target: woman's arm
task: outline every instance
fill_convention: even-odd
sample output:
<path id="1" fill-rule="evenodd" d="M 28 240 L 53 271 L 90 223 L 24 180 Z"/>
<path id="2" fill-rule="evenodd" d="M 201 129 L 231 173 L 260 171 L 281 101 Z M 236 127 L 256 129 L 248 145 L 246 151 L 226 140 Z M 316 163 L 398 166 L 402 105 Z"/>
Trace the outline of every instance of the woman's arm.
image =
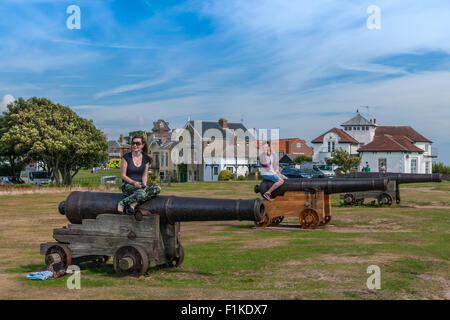
<path id="1" fill-rule="evenodd" d="M 146 187 L 147 185 L 148 174 L 149 162 L 147 162 L 145 166 L 145 167 L 142 177 L 142 187 Z"/>

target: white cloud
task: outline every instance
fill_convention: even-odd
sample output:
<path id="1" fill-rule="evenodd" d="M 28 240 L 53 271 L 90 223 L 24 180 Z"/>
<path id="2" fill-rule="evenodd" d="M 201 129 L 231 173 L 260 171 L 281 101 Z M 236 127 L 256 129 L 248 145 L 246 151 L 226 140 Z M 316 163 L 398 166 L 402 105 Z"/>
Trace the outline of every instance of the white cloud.
<path id="1" fill-rule="evenodd" d="M 15 98 L 10 94 L 6 94 L 5 96 L 4 94 L 2 101 L 0 103 L 0 112 L 6 111 L 6 106 L 11 103 L 15 101 Z"/>

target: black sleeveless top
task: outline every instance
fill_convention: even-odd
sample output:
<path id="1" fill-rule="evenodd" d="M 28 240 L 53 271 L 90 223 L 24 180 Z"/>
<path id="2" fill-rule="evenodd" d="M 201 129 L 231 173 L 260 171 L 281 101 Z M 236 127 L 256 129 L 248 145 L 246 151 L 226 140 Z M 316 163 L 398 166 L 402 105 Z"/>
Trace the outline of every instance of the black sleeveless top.
<path id="1" fill-rule="evenodd" d="M 126 161 L 127 162 L 127 166 L 126 175 L 131 179 L 142 183 L 142 176 L 145 170 L 145 165 L 150 161 L 149 157 L 145 154 L 142 154 L 142 162 L 140 167 L 136 167 L 133 162 L 132 155 L 133 154 L 130 152 L 123 155 L 122 159 Z"/>

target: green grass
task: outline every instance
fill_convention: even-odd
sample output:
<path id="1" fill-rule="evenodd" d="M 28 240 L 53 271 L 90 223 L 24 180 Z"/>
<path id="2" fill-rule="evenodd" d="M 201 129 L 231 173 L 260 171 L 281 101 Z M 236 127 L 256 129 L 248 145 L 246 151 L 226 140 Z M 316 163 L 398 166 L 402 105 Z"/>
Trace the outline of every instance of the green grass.
<path id="1" fill-rule="evenodd" d="M 445 278 L 450 278 L 450 218 L 448 209 L 418 209 L 407 206 L 377 207 L 339 207 L 339 195 L 333 195 L 333 218 L 329 226 L 315 230 L 254 229 L 252 222 L 189 222 L 181 224 L 181 241 L 185 249 L 185 260 L 180 268 L 151 268 L 142 278 L 120 277 L 115 274 L 111 261 L 105 264 L 86 263 L 80 264 L 82 289 L 77 292 L 77 298 L 102 299 L 185 299 L 189 298 L 208 299 L 232 299 L 236 296 L 254 299 L 444 299 L 446 286 L 438 280 L 430 281 L 424 279 L 423 275 Z M 73 299 L 73 292 L 64 288 L 68 277 L 44 281 L 33 281 L 24 279 L 27 273 L 44 269 L 43 257 L 39 253 L 39 243 L 51 241 L 52 229 L 67 225 L 66 218 L 57 213 L 57 204 L 66 198 L 69 192 L 64 193 L 4 195 L 0 196 L 0 248 L 0 275 L 5 279 L 0 288 L 0 298 L 17 299 L 64 298 Z M 174 184 L 169 187 L 163 186 L 162 193 L 189 196 L 249 198 L 260 197 L 251 190 L 256 181 L 227 181 Z M 366 288 L 367 267 L 374 264 L 381 268 L 382 290 L 370 290 Z M 418 202 L 426 202 L 427 193 L 408 191 L 408 197 Z M 293 217 L 288 222 L 297 223 Z M 444 200 L 446 194 L 439 193 Z"/>

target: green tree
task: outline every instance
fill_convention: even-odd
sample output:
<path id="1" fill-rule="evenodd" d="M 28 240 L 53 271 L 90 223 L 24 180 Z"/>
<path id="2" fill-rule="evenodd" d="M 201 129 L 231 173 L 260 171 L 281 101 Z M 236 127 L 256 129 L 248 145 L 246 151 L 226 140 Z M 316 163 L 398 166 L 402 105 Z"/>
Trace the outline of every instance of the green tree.
<path id="1" fill-rule="evenodd" d="M 20 175 L 20 171 L 24 169 L 27 163 L 28 163 L 32 160 L 26 155 L 26 151 L 20 144 L 16 144 L 15 141 L 10 141 L 7 143 L 1 140 L 4 135 L 8 130 L 8 124 L 11 120 L 11 114 L 5 111 L 1 117 L 0 115 L 0 162 L 6 163 L 1 166 L 5 169 L 1 170 L 7 172 L 7 175 L 16 176 Z M 8 107 L 12 107 L 11 103 Z"/>
<path id="2" fill-rule="evenodd" d="M 342 172 L 347 173 L 353 168 L 358 167 L 361 161 L 361 159 L 357 156 L 350 155 L 348 152 L 342 149 L 338 149 L 331 153 L 332 158 L 326 158 L 325 160 L 328 166 L 329 165 L 337 165 L 339 170 L 344 171 Z"/>
<path id="3" fill-rule="evenodd" d="M 7 129 L 3 134 L 0 140 L 0 145 L 9 145 L 13 144 L 22 156 L 39 161 L 43 161 L 58 184 L 70 185 L 73 178 L 80 169 L 94 166 L 107 159 L 107 143 L 102 132 L 94 127 L 92 121 L 80 117 L 70 108 L 54 103 L 47 99 L 34 97 L 27 100 L 20 98 L 8 107 L 6 114 L 8 118 Z"/>
<path id="4" fill-rule="evenodd" d="M 306 155 L 301 155 L 299 156 L 294 159 L 294 163 L 300 164 L 306 162 L 312 162 L 312 157 L 304 156 Z"/>

